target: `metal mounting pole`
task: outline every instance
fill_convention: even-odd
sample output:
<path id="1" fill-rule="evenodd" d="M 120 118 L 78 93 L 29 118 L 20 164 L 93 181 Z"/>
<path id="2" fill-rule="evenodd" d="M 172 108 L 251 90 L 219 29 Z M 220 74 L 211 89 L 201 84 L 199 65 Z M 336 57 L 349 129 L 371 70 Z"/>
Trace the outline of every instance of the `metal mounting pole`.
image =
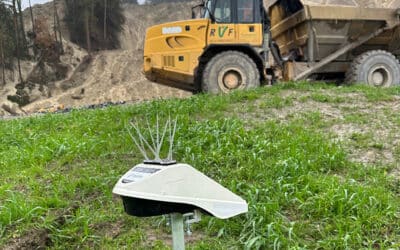
<path id="1" fill-rule="evenodd" d="M 185 249 L 184 232 L 184 228 L 183 215 L 179 213 L 174 213 L 170 215 L 171 217 L 172 239 L 173 237 L 173 250 L 183 250 Z"/>

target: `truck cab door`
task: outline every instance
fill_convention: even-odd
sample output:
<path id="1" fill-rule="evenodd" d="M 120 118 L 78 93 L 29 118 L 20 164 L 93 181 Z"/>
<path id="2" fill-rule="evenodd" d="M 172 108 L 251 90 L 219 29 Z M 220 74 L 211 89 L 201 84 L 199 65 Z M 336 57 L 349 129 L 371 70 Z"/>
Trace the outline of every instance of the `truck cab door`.
<path id="1" fill-rule="evenodd" d="M 208 32 L 208 44 L 243 44 L 255 46 L 260 46 L 262 43 L 262 29 L 260 9 L 260 0 L 214 0 L 211 8 L 216 22 L 211 23 Z"/>
<path id="2" fill-rule="evenodd" d="M 234 7 L 233 0 L 215 0 L 211 6 L 213 14 L 215 21 L 210 24 L 208 35 L 208 44 L 232 44 L 237 42 L 237 33 L 235 32 L 234 11 Z"/>
<path id="3" fill-rule="evenodd" d="M 263 28 L 261 22 L 261 17 L 259 1 L 257 0 L 236 0 L 237 12 L 237 21 L 236 28 L 238 36 L 238 43 L 244 43 L 249 44 L 254 46 L 258 46 L 262 44 L 262 38 Z"/>

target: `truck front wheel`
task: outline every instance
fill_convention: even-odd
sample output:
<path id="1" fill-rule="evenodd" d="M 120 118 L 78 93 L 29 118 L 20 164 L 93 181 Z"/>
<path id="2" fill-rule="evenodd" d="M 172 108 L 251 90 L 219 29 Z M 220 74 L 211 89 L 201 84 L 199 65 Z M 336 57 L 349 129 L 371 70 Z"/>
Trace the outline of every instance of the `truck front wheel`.
<path id="1" fill-rule="evenodd" d="M 365 83 L 372 86 L 381 87 L 388 87 L 400 84 L 400 64 L 396 57 L 392 54 L 386 51 L 380 50 L 373 50 L 360 55 L 353 62 L 350 69 L 348 70 L 346 82 L 351 83 Z"/>
<path id="2" fill-rule="evenodd" d="M 202 91 L 216 94 L 221 93 L 227 93 L 233 90 L 242 89 L 248 89 L 260 86 L 260 75 L 256 65 L 250 57 L 243 53 L 236 51 L 225 51 L 213 57 L 207 64 L 203 72 L 202 79 Z"/>

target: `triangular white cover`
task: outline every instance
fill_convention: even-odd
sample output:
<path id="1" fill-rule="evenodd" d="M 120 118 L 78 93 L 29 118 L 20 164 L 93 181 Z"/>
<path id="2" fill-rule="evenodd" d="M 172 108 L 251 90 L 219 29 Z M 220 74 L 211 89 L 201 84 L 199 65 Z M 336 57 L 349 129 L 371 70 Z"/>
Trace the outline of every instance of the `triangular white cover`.
<path id="1" fill-rule="evenodd" d="M 195 206 L 204 210 L 218 218 L 225 219 L 247 212 L 248 208 L 246 201 L 222 186 L 213 180 L 187 164 L 177 164 L 166 166 L 143 164 L 139 164 L 126 173 L 118 182 L 113 189 L 113 193 L 122 196 L 150 200 L 186 204 Z M 154 173 L 139 174 L 138 169 L 144 170 L 149 169 Z"/>

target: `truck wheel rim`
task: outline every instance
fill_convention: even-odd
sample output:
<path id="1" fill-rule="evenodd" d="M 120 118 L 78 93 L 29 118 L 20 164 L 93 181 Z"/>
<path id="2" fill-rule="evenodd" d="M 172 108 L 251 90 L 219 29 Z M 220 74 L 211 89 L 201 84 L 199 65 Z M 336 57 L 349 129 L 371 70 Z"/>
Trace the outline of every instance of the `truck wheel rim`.
<path id="1" fill-rule="evenodd" d="M 368 76 L 368 83 L 375 86 L 390 86 L 392 82 L 392 78 L 390 73 L 388 69 L 383 65 L 378 65 L 371 69 Z"/>
<path id="2" fill-rule="evenodd" d="M 230 68 L 220 72 L 218 81 L 220 86 L 222 90 L 227 91 L 240 88 L 241 87 L 243 87 L 243 79 L 242 75 L 243 75 L 241 71 L 235 68 Z"/>

